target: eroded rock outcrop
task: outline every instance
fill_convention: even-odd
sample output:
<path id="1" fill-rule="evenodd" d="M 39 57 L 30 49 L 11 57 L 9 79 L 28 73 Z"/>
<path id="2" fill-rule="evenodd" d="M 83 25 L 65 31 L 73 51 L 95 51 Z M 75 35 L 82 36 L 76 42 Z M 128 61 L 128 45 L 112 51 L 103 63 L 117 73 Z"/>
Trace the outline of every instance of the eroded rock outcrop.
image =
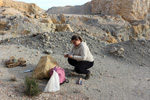
<path id="1" fill-rule="evenodd" d="M 131 33 L 133 34 L 130 35 L 130 39 L 134 38 L 135 39 L 145 39 L 149 40 L 149 35 L 150 37 L 149 30 L 150 26 L 149 28 L 149 22 L 143 21 L 133 21 L 135 22 L 131 23 L 132 27 L 130 28 L 132 28 L 132 32 Z"/>
<path id="2" fill-rule="evenodd" d="M 46 13 L 51 14 L 90 14 L 92 9 L 91 7 L 91 3 L 89 2 L 85 4 L 80 6 L 81 5 L 77 6 L 72 6 L 58 7 L 53 7 L 47 10 Z"/>
<path id="3" fill-rule="evenodd" d="M 19 11 L 13 8 L 1 7 L 0 10 L 0 14 L 3 15 L 17 15 L 24 16 L 22 15 L 24 14 Z"/>
<path id="4" fill-rule="evenodd" d="M 119 15 L 123 17 L 124 19 L 128 21 L 133 20 L 140 20 L 145 18 L 148 12 L 149 8 L 149 2 L 150 0 L 92 0 L 92 13 L 96 14 L 99 13 L 108 14 L 115 15 Z"/>
<path id="5" fill-rule="evenodd" d="M 14 8 L 22 12 L 29 13 L 30 14 L 31 13 L 36 14 L 41 12 L 43 10 L 35 4 L 33 3 L 29 3 L 31 4 L 27 3 L 21 2 L 10 0 L 0 0 L 0 7 L 7 7 Z"/>

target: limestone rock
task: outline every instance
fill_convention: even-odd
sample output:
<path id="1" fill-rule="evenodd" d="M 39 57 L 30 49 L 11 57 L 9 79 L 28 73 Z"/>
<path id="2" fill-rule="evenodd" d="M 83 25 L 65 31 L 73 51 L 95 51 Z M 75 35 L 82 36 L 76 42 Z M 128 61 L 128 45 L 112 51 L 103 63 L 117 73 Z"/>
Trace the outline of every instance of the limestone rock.
<path id="1" fill-rule="evenodd" d="M 34 17 L 30 16 L 32 15 L 26 14 L 25 16 L 31 19 L 34 19 Z"/>
<path id="2" fill-rule="evenodd" d="M 149 32 L 149 23 L 148 22 L 140 21 L 134 21 L 134 23 L 131 23 L 132 25 L 131 29 L 132 27 L 132 34 L 130 35 L 130 39 L 134 38 L 135 39 L 143 39 L 141 38 L 146 37 L 144 38 L 148 40 L 150 35 Z"/>
<path id="3" fill-rule="evenodd" d="M 43 15 L 42 13 L 42 18 L 47 18 L 49 16 L 47 15 L 49 14 L 45 13 Z"/>
<path id="4" fill-rule="evenodd" d="M 48 23 L 53 24 L 52 20 L 49 18 L 43 18 L 43 20 L 42 18 L 40 22 L 43 23 Z"/>
<path id="5" fill-rule="evenodd" d="M 148 12 L 150 3 L 149 4 L 150 0 L 92 0 L 92 13 L 96 14 L 99 13 L 108 14 L 115 15 L 119 15 L 123 17 L 124 19 L 128 21 L 133 20 L 140 20 L 145 18 Z"/>
<path id="6" fill-rule="evenodd" d="M 113 36 L 112 36 L 110 32 L 109 32 L 105 35 L 104 33 L 104 38 L 103 36 L 102 40 L 107 42 L 110 43 L 118 43 L 117 39 Z"/>
<path id="7" fill-rule="evenodd" d="M 7 7 L 14 8 L 22 12 L 29 13 L 29 14 L 32 13 L 34 14 L 39 13 L 43 10 L 35 4 L 34 3 L 30 3 L 32 4 L 17 1 L 9 0 L 0 0 L 0 7 Z"/>
<path id="8" fill-rule="evenodd" d="M 46 13 L 51 14 L 90 14 L 91 12 L 91 3 L 89 2 L 85 3 L 84 5 L 78 6 L 72 6 L 58 7 L 53 7 L 47 10 Z"/>
<path id="9" fill-rule="evenodd" d="M 1 20 L 0 21 L 0 30 L 4 30 L 4 29 L 7 25 L 7 23 Z"/>
<path id="10" fill-rule="evenodd" d="M 61 22 L 57 21 L 56 18 L 52 17 L 51 19 L 54 24 L 61 24 Z"/>
<path id="11" fill-rule="evenodd" d="M 123 47 L 118 45 L 119 46 L 111 47 L 109 52 L 111 52 L 109 53 L 115 56 L 122 57 L 123 57 L 124 51 L 125 51 Z"/>
<path id="12" fill-rule="evenodd" d="M 0 9 L 0 14 L 5 15 L 17 15 L 24 16 L 22 15 L 24 14 L 19 11 L 13 8 L 9 8 L 3 7 L 1 8 Z"/>
<path id="13" fill-rule="evenodd" d="M 58 66 L 58 63 L 54 60 L 55 59 L 50 56 L 45 56 L 41 57 L 41 58 L 34 72 L 33 77 L 38 79 L 49 78 L 50 77 L 49 74 L 50 69 L 55 68 L 53 67 Z"/>
<path id="14" fill-rule="evenodd" d="M 73 31 L 69 24 L 60 24 L 56 25 L 56 31 L 60 32 L 63 31 L 73 32 Z"/>

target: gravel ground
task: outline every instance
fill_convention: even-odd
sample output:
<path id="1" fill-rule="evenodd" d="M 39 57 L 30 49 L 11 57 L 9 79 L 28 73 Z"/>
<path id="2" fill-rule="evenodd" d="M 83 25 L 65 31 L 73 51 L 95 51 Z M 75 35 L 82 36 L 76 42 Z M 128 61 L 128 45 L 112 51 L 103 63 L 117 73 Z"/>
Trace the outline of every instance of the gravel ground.
<path id="1" fill-rule="evenodd" d="M 25 44 L 19 44 L 14 41 L 20 40 L 20 43 L 23 41 L 29 42 L 34 41 L 34 37 L 28 36 L 26 37 L 13 38 L 9 40 L 10 42 L 3 41 L 0 46 L 1 53 L 0 54 L 0 93 L 1 93 L 0 97 L 6 100 L 10 99 L 11 100 L 45 100 L 49 99 L 54 100 L 108 100 L 149 100 L 150 96 L 150 76 L 149 57 L 147 50 L 149 51 L 149 41 L 145 41 L 143 44 L 143 41 L 129 41 L 117 44 L 105 45 L 101 42 L 95 42 L 99 40 L 91 39 L 85 36 L 84 39 L 89 39 L 87 43 L 90 47 L 90 42 L 93 47 L 91 49 L 95 59 L 95 63 L 94 67 L 90 69 L 92 73 L 91 79 L 87 80 L 83 80 L 83 85 L 77 85 L 76 82 L 80 77 L 84 77 L 84 75 L 76 75 L 70 76 L 69 74 L 71 69 L 74 69 L 67 63 L 67 59 L 63 58 L 63 50 L 68 53 L 69 49 L 65 51 L 66 48 L 61 48 L 62 44 L 65 44 L 69 39 L 67 36 L 66 42 L 62 43 L 56 41 L 50 42 L 55 45 L 60 44 L 57 48 L 53 48 L 54 53 L 50 56 L 54 57 L 61 67 L 65 69 L 66 75 L 70 81 L 70 83 L 62 85 L 60 91 L 55 93 L 41 93 L 39 96 L 31 98 L 25 96 L 23 92 L 24 92 L 24 86 L 23 84 L 25 76 L 29 76 L 33 73 L 24 73 L 22 72 L 28 69 L 34 69 L 36 66 L 41 56 L 44 56 L 42 49 L 37 49 L 33 46 L 28 46 L 28 48 Z M 8 68 L 4 67 L 4 61 L 12 56 L 18 57 L 24 57 L 27 61 L 27 67 L 22 67 Z M 109 47 L 117 45 L 121 45 L 125 50 L 124 57 L 122 58 L 113 56 L 108 53 Z M 40 88 L 43 90 L 48 80 L 39 80 Z M 15 75 L 18 81 L 14 82 L 10 81 L 10 76 Z M 64 39 L 67 33 L 51 33 L 52 34 L 49 36 L 65 34 Z M 35 41 L 34 43 L 41 43 L 38 45 L 43 45 L 40 39 L 39 42 Z M 142 61 L 146 64 L 140 65 L 140 61 Z M 136 46 L 136 50 L 134 52 L 133 50 Z M 68 36 L 72 36 L 68 32 Z M 98 51 L 98 54 L 93 52 Z M 54 37 L 49 39 L 55 39 Z M 57 53 L 55 49 L 59 51 Z M 94 49 L 97 47 L 96 46 L 100 48 Z M 56 36 L 56 40 L 58 37 Z M 98 44 L 99 43 L 99 45 L 95 45 Z"/>

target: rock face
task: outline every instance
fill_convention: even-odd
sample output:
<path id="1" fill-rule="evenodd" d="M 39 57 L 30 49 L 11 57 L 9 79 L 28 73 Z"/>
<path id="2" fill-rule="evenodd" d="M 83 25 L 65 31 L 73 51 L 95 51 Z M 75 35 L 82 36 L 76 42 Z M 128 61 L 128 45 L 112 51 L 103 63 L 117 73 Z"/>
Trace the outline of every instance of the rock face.
<path id="1" fill-rule="evenodd" d="M 17 15 L 24 16 L 22 15 L 24 14 L 19 11 L 13 8 L 1 7 L 0 10 L 0 14 L 3 15 Z"/>
<path id="2" fill-rule="evenodd" d="M 27 3 L 21 2 L 10 0 L 0 0 L 0 7 L 9 7 L 14 8 L 22 12 L 25 12 L 30 14 L 31 13 L 35 14 L 40 13 L 42 9 L 37 6 L 37 5 L 33 3 L 29 4 Z"/>
<path id="3" fill-rule="evenodd" d="M 50 69 L 54 68 L 57 64 L 58 66 L 58 63 L 54 60 L 55 59 L 50 56 L 43 56 L 45 57 L 41 57 L 41 58 L 34 72 L 34 73 L 33 77 L 36 78 L 41 79 L 45 78 L 49 78 L 50 77 L 49 73 Z"/>
<path id="4" fill-rule="evenodd" d="M 140 20 L 145 18 L 147 13 L 148 13 L 149 7 L 149 0 L 92 0 L 92 13 L 96 14 L 97 13 L 109 14 L 114 15 L 119 15 L 123 17 L 124 19 L 128 21 L 133 20 Z"/>
<path id="5" fill-rule="evenodd" d="M 137 39 L 145 39 L 149 40 L 149 34 L 150 36 L 149 31 L 149 27 L 150 29 L 149 24 L 149 22 L 142 23 L 142 21 L 138 21 L 140 22 L 136 22 L 136 24 L 131 23 L 132 25 L 132 35 L 131 33 L 132 37 L 132 38 Z M 131 37 L 130 38 L 131 40 Z"/>
<path id="6" fill-rule="evenodd" d="M 46 13 L 51 14 L 90 14 L 92 9 L 91 8 L 91 3 L 89 2 L 85 4 L 80 6 L 73 6 L 59 7 L 53 7 L 47 10 Z"/>

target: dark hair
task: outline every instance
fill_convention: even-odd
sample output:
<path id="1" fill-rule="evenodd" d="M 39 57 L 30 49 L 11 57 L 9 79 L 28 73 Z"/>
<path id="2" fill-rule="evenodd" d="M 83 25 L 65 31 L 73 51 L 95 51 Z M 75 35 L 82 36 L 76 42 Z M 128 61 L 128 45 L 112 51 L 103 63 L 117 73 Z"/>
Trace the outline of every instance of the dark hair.
<path id="1" fill-rule="evenodd" d="M 74 40 L 80 40 L 82 42 L 83 41 L 82 37 L 77 35 L 73 35 L 71 39 L 71 41 Z"/>

